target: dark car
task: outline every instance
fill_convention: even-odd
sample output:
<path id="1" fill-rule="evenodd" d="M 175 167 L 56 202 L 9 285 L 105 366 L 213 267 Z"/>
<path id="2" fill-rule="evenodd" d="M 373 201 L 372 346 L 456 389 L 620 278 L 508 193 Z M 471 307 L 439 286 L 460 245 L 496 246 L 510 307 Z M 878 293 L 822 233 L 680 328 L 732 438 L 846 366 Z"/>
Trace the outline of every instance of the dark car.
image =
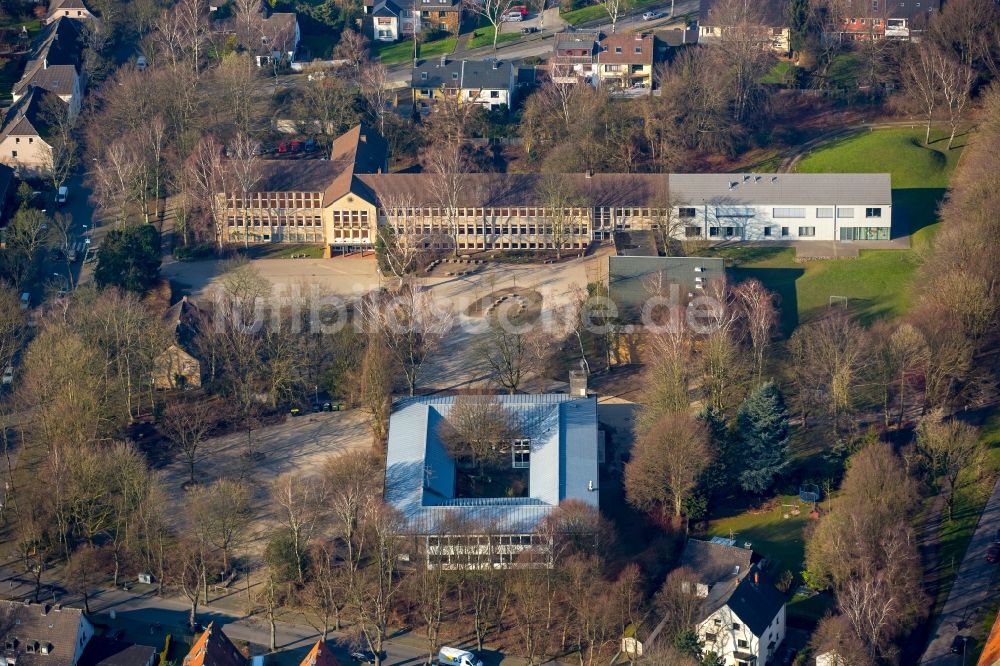
<path id="1" fill-rule="evenodd" d="M 521 28 L 520 33 L 523 35 L 531 34 L 539 32 L 539 28 L 535 26 L 531 26 L 527 27 Z"/>
<path id="2" fill-rule="evenodd" d="M 960 654 L 964 653 L 967 637 L 960 635 L 956 635 L 952 641 L 950 651 L 954 654 Z"/>
<path id="3" fill-rule="evenodd" d="M 56 262 L 65 260 L 65 253 L 60 249 L 56 248 L 51 250 L 51 260 Z"/>
<path id="4" fill-rule="evenodd" d="M 322 411 L 327 412 L 332 412 L 333 410 L 333 404 L 329 401 L 325 401 L 322 405 Z"/>
<path id="5" fill-rule="evenodd" d="M 350 656 L 356 662 L 364 664 L 375 664 L 375 656 L 373 652 L 366 650 L 360 651 L 352 652 Z"/>
<path id="6" fill-rule="evenodd" d="M 322 405 L 319 403 L 313 403 L 311 407 L 311 411 L 314 413 L 318 413 L 322 410 Z"/>
<path id="7" fill-rule="evenodd" d="M 994 563 L 1000 561 L 1000 545 L 994 543 L 989 549 L 986 555 L 986 560 Z"/>

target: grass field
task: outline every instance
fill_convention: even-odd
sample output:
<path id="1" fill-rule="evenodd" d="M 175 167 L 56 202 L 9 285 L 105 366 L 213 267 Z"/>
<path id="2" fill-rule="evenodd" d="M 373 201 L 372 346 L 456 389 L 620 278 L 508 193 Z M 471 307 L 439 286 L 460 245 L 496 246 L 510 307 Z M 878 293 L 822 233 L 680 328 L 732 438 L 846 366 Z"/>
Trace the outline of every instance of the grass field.
<path id="1" fill-rule="evenodd" d="M 253 245 L 244 252 L 254 259 L 277 259 L 300 258 L 322 258 L 323 254 L 323 247 L 315 245 L 297 244 L 275 244 L 263 245 Z"/>
<path id="2" fill-rule="evenodd" d="M 495 30 L 493 26 L 489 25 L 484 27 L 477 28 L 469 39 L 468 44 L 469 49 L 474 48 L 492 46 L 493 42 L 493 38 Z M 498 36 L 497 43 L 498 45 L 519 40 L 521 36 L 519 32 L 513 33 L 502 33 Z"/>
<path id="3" fill-rule="evenodd" d="M 754 551 L 772 560 L 774 564 L 771 570 L 777 577 L 785 568 L 797 576 L 801 570 L 804 557 L 804 542 L 803 531 L 808 519 L 809 506 L 803 505 L 801 514 L 785 519 L 779 509 L 758 513 L 747 512 L 710 521 L 708 530 L 709 536 L 733 537 L 741 546 L 745 541 L 751 542 Z M 798 503 L 798 496 L 782 496 L 781 501 L 785 503 Z"/>
<path id="4" fill-rule="evenodd" d="M 379 57 L 383 64 L 394 64 L 408 61 L 412 59 L 413 45 L 409 39 L 394 43 L 380 45 L 374 48 L 374 54 Z M 452 36 L 420 44 L 418 53 L 420 58 L 429 58 L 452 53 L 457 45 L 457 37 Z"/>
<path id="5" fill-rule="evenodd" d="M 713 249 L 712 254 L 730 259 L 732 276 L 738 280 L 754 277 L 779 294 L 783 331 L 787 336 L 801 322 L 820 312 L 829 305 L 831 296 L 846 296 L 852 310 L 865 322 L 905 314 L 911 303 L 913 277 L 918 264 L 917 254 L 912 250 L 861 250 L 857 259 L 796 262 L 794 248 L 772 247 L 731 247 Z M 934 136 L 930 149 L 921 145 L 922 130 L 905 128 L 860 133 L 825 146 L 802 159 L 796 168 L 800 172 L 888 172 L 892 174 L 894 237 L 911 232 L 911 249 L 927 245 L 935 230 L 936 210 L 961 152 L 960 147 L 946 152 L 939 133 Z"/>
<path id="6" fill-rule="evenodd" d="M 574 26 L 593 21 L 610 21 L 608 14 L 603 5 L 598 3 L 570 11 L 560 13 L 560 17 L 569 24 Z M 629 6 L 631 12 L 652 4 L 657 0 L 635 0 Z"/>

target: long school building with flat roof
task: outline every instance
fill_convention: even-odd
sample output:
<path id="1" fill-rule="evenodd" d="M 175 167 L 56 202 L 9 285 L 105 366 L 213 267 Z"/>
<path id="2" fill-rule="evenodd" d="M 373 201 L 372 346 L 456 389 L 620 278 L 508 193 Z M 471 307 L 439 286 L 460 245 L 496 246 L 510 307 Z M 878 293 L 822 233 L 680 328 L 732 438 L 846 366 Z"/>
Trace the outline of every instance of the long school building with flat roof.
<path id="1" fill-rule="evenodd" d="M 891 237 L 892 203 L 890 174 L 503 174 L 386 173 L 387 145 L 383 138 L 369 128 L 358 126 L 335 140 L 329 160 L 262 161 L 256 185 L 246 198 L 236 191 L 219 194 L 224 200 L 223 234 L 229 242 L 273 243 L 284 242 L 325 244 L 335 252 L 374 249 L 380 226 L 391 225 L 399 239 L 427 247 L 462 251 L 584 249 L 592 242 L 609 239 L 616 230 L 650 230 L 679 239 L 712 241 L 887 240 Z"/>

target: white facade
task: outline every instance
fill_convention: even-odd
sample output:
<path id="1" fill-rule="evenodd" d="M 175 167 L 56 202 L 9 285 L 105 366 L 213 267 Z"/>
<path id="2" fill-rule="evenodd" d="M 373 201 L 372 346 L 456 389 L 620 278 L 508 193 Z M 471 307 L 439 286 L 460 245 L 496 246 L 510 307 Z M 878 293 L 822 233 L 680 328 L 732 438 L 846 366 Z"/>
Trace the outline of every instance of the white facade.
<path id="1" fill-rule="evenodd" d="M 698 636 L 704 643 L 704 649 L 713 651 L 724 658 L 726 666 L 763 666 L 771 661 L 784 639 L 786 627 L 786 613 L 784 604 L 760 636 L 755 635 L 743 619 L 737 616 L 727 604 L 716 611 L 697 627 Z"/>
<path id="2" fill-rule="evenodd" d="M 373 38 L 377 41 L 394 42 L 400 37 L 399 19 L 395 16 L 373 16 Z M 411 23 L 411 31 L 412 29 L 412 21 Z"/>
<path id="3" fill-rule="evenodd" d="M 678 206 L 676 210 L 678 222 L 685 227 L 676 235 L 681 238 L 704 238 L 710 241 L 732 241 L 857 240 L 890 240 L 892 205 L 859 203 L 852 205 L 812 205 L 808 206 L 715 204 L 708 203 L 697 206 Z"/>
<path id="4" fill-rule="evenodd" d="M 513 87 L 509 88 L 489 89 L 484 88 L 478 89 L 467 89 L 463 90 L 463 94 L 465 101 L 476 103 L 488 110 L 498 109 L 501 105 L 505 105 L 510 109 L 513 105 Z"/>

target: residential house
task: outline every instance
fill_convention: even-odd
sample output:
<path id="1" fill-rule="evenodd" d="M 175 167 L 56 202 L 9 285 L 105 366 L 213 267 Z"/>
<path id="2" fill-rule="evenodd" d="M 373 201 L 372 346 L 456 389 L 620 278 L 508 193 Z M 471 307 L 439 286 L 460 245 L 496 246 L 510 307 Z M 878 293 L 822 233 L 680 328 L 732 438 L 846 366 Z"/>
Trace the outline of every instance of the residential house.
<path id="1" fill-rule="evenodd" d="M 706 651 L 710 650 L 723 658 L 727 666 L 760 666 L 771 663 L 785 637 L 785 597 L 765 577 L 753 560 L 753 552 L 747 547 L 738 547 L 733 540 L 716 537 L 709 541 L 688 539 L 679 565 L 693 571 L 697 581 L 693 590 L 682 590 L 703 599 L 695 630 Z"/>
<path id="2" fill-rule="evenodd" d="M 424 553 L 410 553 L 411 559 L 426 557 L 428 564 L 450 569 L 546 565 L 550 562 L 551 544 L 537 529 L 545 518 L 563 502 L 572 500 L 598 508 L 598 435 L 596 399 L 586 396 L 585 386 L 573 394 L 502 395 L 494 397 L 516 423 L 518 435 L 507 444 L 511 476 L 519 475 L 524 493 L 517 496 L 484 497 L 472 493 L 440 437 L 439 426 L 448 419 L 457 399 L 454 395 L 414 398 L 400 404 L 390 417 L 384 489 L 384 500 L 401 514 L 401 531 L 421 542 Z"/>
<path id="3" fill-rule="evenodd" d="M 78 666 L 153 666 L 159 662 L 159 656 L 156 648 L 149 646 L 133 644 L 101 636 L 92 638 L 82 656 Z"/>
<path id="4" fill-rule="evenodd" d="M 44 24 L 52 23 L 59 18 L 67 18 L 77 20 L 85 20 L 94 19 L 95 17 L 83 0 L 51 0 L 47 14 L 43 20 Z"/>
<path id="5" fill-rule="evenodd" d="M 825 36 L 855 40 L 878 39 L 886 38 L 904 40 L 918 37 L 933 15 L 941 10 L 941 0 L 846 0 L 842 7 L 843 15 L 839 20 L 840 29 Z"/>
<path id="6" fill-rule="evenodd" d="M 23 176 L 41 177 L 48 173 L 52 166 L 52 147 L 48 142 L 52 108 L 58 109 L 62 104 L 53 94 L 43 89 L 30 88 L 25 96 L 21 96 L 6 112 L 0 134 L 0 162 L 16 170 Z"/>
<path id="7" fill-rule="evenodd" d="M 594 70 L 597 56 L 597 46 L 601 36 L 599 31 L 572 31 L 557 33 L 554 37 L 552 55 L 549 60 L 550 66 L 550 76 L 555 83 L 568 83 L 582 79 L 596 87 L 597 83 Z"/>
<path id="8" fill-rule="evenodd" d="M 374 41 L 393 42 L 405 34 L 412 35 L 414 26 L 413 13 L 408 9 L 402 9 L 394 0 L 381 0 L 377 3 L 365 4 L 364 9 L 366 18 L 370 19 L 371 25 L 371 36 Z"/>
<path id="9" fill-rule="evenodd" d="M 340 666 L 340 663 L 324 642 L 321 640 L 316 642 L 312 648 L 300 663 L 300 666 Z"/>
<path id="10" fill-rule="evenodd" d="M 6 663 L 21 666 L 77 666 L 89 642 L 94 635 L 94 627 L 85 616 L 82 610 L 58 605 L 12 601 L 0 602 L 0 638 L 3 642 Z"/>
<path id="11" fill-rule="evenodd" d="M 597 72 L 599 81 L 604 85 L 609 85 L 616 88 L 644 88 L 652 90 L 653 82 L 654 41 L 653 34 L 631 33 L 619 33 L 604 37 L 599 41 L 597 57 Z"/>
<path id="12" fill-rule="evenodd" d="M 182 666 L 248 666 L 249 661 L 228 638 L 221 627 L 216 629 L 214 622 L 209 624 L 205 630 L 194 644 L 182 662 Z"/>
<path id="13" fill-rule="evenodd" d="M 413 0 L 413 10 L 420 22 L 415 25 L 419 32 L 428 31 L 439 31 L 454 34 L 459 34 L 462 18 L 462 0 Z"/>
<path id="14" fill-rule="evenodd" d="M 991 630 L 984 644 L 980 658 L 977 663 L 977 666 L 1000 666 L 1000 616 L 994 622 Z M 967 648 L 971 648 L 971 642 L 966 644 Z"/>
<path id="15" fill-rule="evenodd" d="M 237 18 L 233 17 L 218 20 L 213 23 L 213 30 L 222 37 L 233 37 L 243 50 L 253 55 L 257 66 L 262 67 L 275 62 L 294 62 L 301 36 L 300 29 L 295 12 L 273 12 L 269 3 L 262 0 L 252 17 Z"/>
<path id="16" fill-rule="evenodd" d="M 755 5 L 763 23 L 759 36 L 761 48 L 771 50 L 781 54 L 789 54 L 791 47 L 791 32 L 790 23 L 786 15 L 787 0 L 763 0 Z M 698 24 L 699 43 L 707 44 L 720 43 L 723 39 L 725 30 L 734 26 L 725 24 L 730 21 L 719 9 L 719 0 L 701 0 Z"/>
<path id="17" fill-rule="evenodd" d="M 199 360 L 176 344 L 171 344 L 160 354 L 154 358 L 152 375 L 153 385 L 155 389 L 165 390 L 183 388 L 197 388 L 201 386 L 201 366 Z"/>
<path id="18" fill-rule="evenodd" d="M 445 55 L 439 59 L 419 61 L 415 63 L 411 73 L 411 86 L 414 104 L 424 113 L 429 112 L 434 101 L 446 96 L 457 97 L 460 103 L 470 103 L 477 104 L 489 110 L 512 108 L 516 101 L 516 69 L 510 62 L 504 61 L 449 60 Z"/>
<path id="19" fill-rule="evenodd" d="M 25 96 L 31 88 L 37 88 L 46 90 L 55 94 L 66 103 L 68 116 L 72 118 L 78 113 L 82 102 L 83 86 L 79 68 L 82 55 L 82 35 L 79 23 L 73 20 L 64 20 L 60 17 L 46 27 L 30 54 L 24 71 L 19 81 L 13 86 L 12 95 L 14 103 Z"/>
<path id="20" fill-rule="evenodd" d="M 594 241 L 610 239 L 615 231 L 668 229 L 673 238 L 711 241 L 888 240 L 891 234 L 892 201 L 890 174 L 563 174 L 565 187 L 572 189 L 582 203 L 555 211 L 546 198 L 544 177 L 538 174 L 465 173 L 449 208 L 434 193 L 435 177 L 428 173 L 386 173 L 387 143 L 375 132 L 359 125 L 335 141 L 329 160 L 263 160 L 261 178 L 247 202 L 237 192 L 226 192 L 225 233 L 229 242 L 312 242 L 326 245 L 330 252 L 373 249 L 380 225 L 391 225 L 402 241 L 433 249 L 456 248 L 467 253 L 490 250 L 552 250 L 557 246 L 582 252 Z"/>

